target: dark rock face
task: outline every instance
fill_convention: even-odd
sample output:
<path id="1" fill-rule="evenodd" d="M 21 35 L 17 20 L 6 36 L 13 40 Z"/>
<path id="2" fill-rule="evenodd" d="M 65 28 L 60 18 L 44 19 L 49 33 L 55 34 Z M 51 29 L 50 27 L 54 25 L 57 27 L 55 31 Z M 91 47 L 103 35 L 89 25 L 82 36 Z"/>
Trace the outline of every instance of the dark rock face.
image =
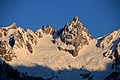
<path id="1" fill-rule="evenodd" d="M 37 39 L 36 34 L 31 31 L 32 30 L 27 30 L 27 34 L 26 32 L 28 40 L 32 42 L 30 43 L 37 45 Z"/>
<path id="2" fill-rule="evenodd" d="M 47 27 L 43 26 L 42 29 L 43 33 L 53 35 L 53 34 L 55 31 L 54 27 L 53 29 L 49 24 Z"/>
<path id="3" fill-rule="evenodd" d="M 2 56 L 3 57 L 6 53 L 7 52 L 6 49 L 5 42 L 1 42 L 0 40 L 0 56 Z"/>
<path id="4" fill-rule="evenodd" d="M 7 61 L 12 61 L 13 59 L 13 58 L 10 54 L 5 56 L 4 55 L 4 59 Z"/>
<path id="5" fill-rule="evenodd" d="M 58 34 L 60 34 L 61 32 L 60 38 L 62 42 L 68 46 L 70 45 L 74 46 L 74 49 L 69 49 L 63 48 L 61 45 L 60 47 L 64 49 L 62 50 L 65 50 L 71 53 L 72 53 L 73 56 L 77 56 L 80 49 L 82 49 L 84 46 L 89 44 L 89 42 L 92 38 L 92 37 L 88 32 L 86 28 L 81 24 L 77 16 L 76 17 L 75 16 L 69 25 L 67 22 L 65 26 L 63 30 L 62 28 L 61 31 L 60 30 Z M 59 44 L 59 40 L 57 43 Z"/>
<path id="6" fill-rule="evenodd" d="M 15 41 L 15 45 L 19 48 L 23 48 L 24 42 L 24 37 L 23 39 L 24 31 L 22 28 L 19 30 L 17 30 L 15 36 L 14 34 Z M 20 30 L 21 30 L 21 31 L 20 32 Z"/>
<path id="7" fill-rule="evenodd" d="M 31 44 L 28 42 L 26 42 L 26 44 L 27 48 L 30 53 L 33 53 L 33 50 Z"/>
<path id="8" fill-rule="evenodd" d="M 6 41 L 2 42 L 0 40 L 0 57 L 1 57 L 7 61 L 11 61 L 13 58 L 14 56 L 15 58 L 15 53 L 14 52 L 10 47 L 8 43 Z M 7 48 L 9 49 L 6 49 Z"/>
<path id="9" fill-rule="evenodd" d="M 23 33 L 22 31 L 22 34 L 19 30 L 17 33 L 18 34 L 17 37 L 23 42 L 24 42 L 23 35 L 22 37 Z"/>
<path id="10" fill-rule="evenodd" d="M 31 44 L 35 44 L 36 46 L 37 42 L 36 34 L 30 30 L 28 29 L 25 33 L 24 29 L 20 28 L 19 28 L 14 36 L 16 41 L 15 44 L 18 48 L 28 47 L 27 48 L 30 53 L 33 53 L 33 50 Z"/>
<path id="11" fill-rule="evenodd" d="M 2 33 L 0 31 L 0 37 L 2 37 Z"/>
<path id="12" fill-rule="evenodd" d="M 0 37 L 7 36 L 8 33 L 7 30 L 0 28 Z"/>
<path id="13" fill-rule="evenodd" d="M 46 26 L 42 26 L 42 29 L 37 30 L 35 33 L 38 37 L 38 38 L 42 38 L 43 36 L 43 34 L 48 35 L 48 34 L 53 35 L 55 31 L 54 27 L 53 29 L 49 24 L 46 28 Z"/>
<path id="14" fill-rule="evenodd" d="M 34 33 L 39 37 L 37 38 L 42 38 L 43 37 L 42 34 L 42 30 L 40 29 Z"/>
<path id="15" fill-rule="evenodd" d="M 25 33 L 24 29 L 20 28 L 16 31 L 16 34 L 14 35 L 15 39 L 15 45 L 19 48 L 27 47 L 26 46 L 27 42 L 26 44 L 27 41 L 32 44 L 37 45 L 37 36 L 36 38 L 37 35 L 33 32 L 30 30 L 28 29 Z"/>

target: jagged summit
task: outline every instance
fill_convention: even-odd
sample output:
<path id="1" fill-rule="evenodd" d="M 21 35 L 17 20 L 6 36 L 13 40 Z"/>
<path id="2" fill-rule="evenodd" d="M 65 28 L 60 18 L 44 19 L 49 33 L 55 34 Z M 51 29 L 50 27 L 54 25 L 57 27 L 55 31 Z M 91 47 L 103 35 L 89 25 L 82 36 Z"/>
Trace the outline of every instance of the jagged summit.
<path id="1" fill-rule="evenodd" d="M 52 34 L 57 33 L 57 37 L 58 35 L 60 40 L 56 41 L 56 38 L 54 39 L 58 45 L 57 45 L 59 50 L 63 50 L 68 52 L 72 54 L 73 56 L 77 56 L 80 49 L 82 49 L 84 46 L 89 44 L 89 42 L 92 38 L 92 37 L 88 32 L 88 31 L 80 22 L 78 17 L 76 15 L 72 20 L 70 24 L 66 23 L 66 25 L 61 30 L 57 32 L 56 31 L 56 30 L 49 25 L 48 26 L 44 26 L 40 29 L 35 32 L 31 31 L 33 30 L 27 29 L 26 32 L 23 28 L 19 27 L 17 28 L 15 23 L 14 23 L 11 25 L 7 27 L 2 28 L 0 29 L 4 31 L 1 32 L 1 35 L 1 36 L 5 37 L 1 39 L 5 39 L 7 38 L 7 40 L 6 40 L 7 42 L 11 35 L 12 35 L 15 40 L 15 44 L 19 47 L 24 47 L 25 44 L 25 47 L 28 43 L 29 44 L 29 48 L 31 48 L 31 49 L 32 50 L 28 49 L 31 53 L 33 52 L 32 47 L 30 47 L 30 44 L 37 44 L 37 40 L 39 40 L 36 38 L 42 38 L 44 34 L 45 35 L 49 35 L 47 34 L 54 35 Z M 60 44 L 63 43 L 63 45 Z M 3 34 L 4 32 L 4 35 L 2 35 Z M 58 36 L 57 38 L 58 40 Z M 58 33 L 59 32 L 59 34 Z"/>
<path id="2" fill-rule="evenodd" d="M 15 22 L 9 26 L 1 27 L 3 29 L 7 29 L 5 30 L 12 29 L 16 29 L 17 27 L 16 28 L 16 23 Z"/>
<path id="3" fill-rule="evenodd" d="M 17 27 L 15 23 L 9 26 L 3 27 L 0 28 L 0 59 L 4 60 L 5 61 L 14 68 L 22 72 L 26 73 L 26 75 L 28 75 L 42 77 L 46 80 L 98 80 L 108 80 L 112 78 L 115 80 L 119 80 L 120 78 L 120 29 L 112 32 L 102 37 L 95 39 L 90 35 L 88 31 L 79 20 L 79 19 L 76 15 L 71 21 L 70 23 L 66 23 L 64 27 L 59 30 L 56 30 L 49 25 L 48 26 L 44 26 L 35 32 L 29 29 L 25 30 L 21 27 Z M 1 73 L 9 75 L 6 70 L 6 67 L 1 67 L 2 69 L 0 73 L 1 77 Z M 6 77 L 2 76 L 4 80 Z M 9 76 L 7 76 L 7 79 L 9 79 Z M 11 72 L 8 73 L 12 74 Z"/>
<path id="4" fill-rule="evenodd" d="M 120 29 L 114 31 L 110 33 L 109 33 L 103 37 L 98 39 L 98 43 L 95 45 L 100 48 L 105 49 L 104 52 L 104 56 L 110 58 L 114 59 L 113 58 L 115 59 L 120 59 L 120 57 L 120 56 L 116 56 L 116 55 L 120 55 L 119 51 L 120 47 Z M 120 60 L 116 60 L 119 61 L 120 64 Z M 118 58 L 118 57 L 119 57 L 119 58 Z"/>
<path id="5" fill-rule="evenodd" d="M 12 25 L 5 27 L 0 28 L 0 45 L 1 43 L 0 50 L 0 56 L 2 56 L 6 61 L 10 61 L 14 58 L 12 57 L 15 57 L 15 53 L 13 49 L 14 47 L 17 48 L 21 48 L 19 49 L 24 48 L 25 48 L 29 51 L 27 52 L 33 53 L 34 50 L 33 49 L 32 45 L 37 45 L 38 39 L 43 37 L 45 35 L 49 35 L 47 34 L 51 35 L 53 34 L 55 30 L 49 25 L 46 27 L 45 26 L 35 32 L 31 31 L 33 30 L 27 29 L 26 32 L 23 28 L 19 27 L 17 28 L 16 24 L 14 22 Z"/>
<path id="6" fill-rule="evenodd" d="M 60 35 L 60 39 L 59 40 L 55 39 L 55 42 L 57 42 L 58 46 L 59 49 L 62 50 L 70 52 L 73 56 L 77 56 L 80 49 L 82 49 L 84 46 L 89 44 L 89 42 L 92 38 L 92 37 L 88 32 L 88 31 L 80 22 L 77 16 L 75 16 L 72 20 L 70 24 L 66 23 L 65 27 L 64 28 L 61 32 L 62 33 L 58 35 Z M 61 45 L 59 45 L 63 42 L 65 44 Z"/>
<path id="7" fill-rule="evenodd" d="M 72 20 L 72 22 L 76 23 L 80 23 L 78 16 L 75 16 Z"/>

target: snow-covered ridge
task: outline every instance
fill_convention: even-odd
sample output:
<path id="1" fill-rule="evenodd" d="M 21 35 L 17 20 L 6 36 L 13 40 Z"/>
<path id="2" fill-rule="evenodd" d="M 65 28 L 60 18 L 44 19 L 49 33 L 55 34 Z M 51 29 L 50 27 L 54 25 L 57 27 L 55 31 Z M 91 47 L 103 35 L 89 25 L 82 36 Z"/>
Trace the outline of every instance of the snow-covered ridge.
<path id="1" fill-rule="evenodd" d="M 66 23 L 65 27 L 64 27 L 62 31 L 61 29 L 61 34 L 57 35 L 60 37 L 55 38 L 54 41 L 58 46 L 59 49 L 62 50 L 66 51 L 72 54 L 74 57 L 78 55 L 79 50 L 81 49 L 86 45 L 88 45 L 90 40 L 92 40 L 92 36 L 90 35 L 88 31 L 80 22 L 77 16 L 75 16 L 72 20 L 70 24 Z"/>
<path id="2" fill-rule="evenodd" d="M 111 58 L 115 58 L 115 52 L 119 50 L 120 45 L 119 47 L 120 43 L 120 29 L 114 31 L 110 33 L 109 33 L 103 37 L 102 38 L 98 38 L 98 44 L 97 42 L 96 46 L 105 50 L 104 55 L 105 56 Z M 118 54 L 116 55 L 120 55 L 118 52 L 117 52 Z"/>
<path id="3" fill-rule="evenodd" d="M 19 27 L 17 28 L 16 24 L 14 22 L 12 25 L 5 27 L 1 27 L 0 30 L 0 38 L 1 48 L 0 52 L 1 52 L 0 56 L 4 58 L 5 60 L 10 61 L 11 61 L 14 56 L 15 56 L 15 52 L 14 52 L 13 48 L 23 48 L 27 49 L 30 53 L 34 53 L 32 52 L 34 51 L 31 44 L 36 45 L 37 45 L 38 38 L 39 39 L 41 38 L 45 35 L 52 35 L 54 32 L 55 31 L 54 28 L 52 28 L 49 24 L 46 28 L 45 26 L 35 32 L 31 31 L 33 30 L 27 29 L 26 32 L 23 28 Z"/>
<path id="4" fill-rule="evenodd" d="M 0 58 L 4 60 L 12 66 L 22 72 L 27 72 L 28 75 L 34 76 L 38 76 L 42 77 L 47 80 L 47 79 L 54 80 L 89 80 L 91 79 L 96 80 L 100 80 L 109 79 L 110 74 L 119 73 L 120 73 L 120 29 L 112 32 L 100 38 L 94 39 L 92 37 L 84 26 L 80 22 L 78 18 L 79 17 L 74 17 L 69 25 L 68 23 L 67 23 L 64 28 L 60 29 L 61 30 L 56 30 L 49 25 L 48 26 L 44 26 L 40 29 L 35 32 L 31 31 L 33 30 L 27 29 L 26 31 L 22 28 L 21 27 L 17 27 L 15 23 L 9 26 L 0 28 Z M 115 78 L 120 80 L 119 76 Z"/>

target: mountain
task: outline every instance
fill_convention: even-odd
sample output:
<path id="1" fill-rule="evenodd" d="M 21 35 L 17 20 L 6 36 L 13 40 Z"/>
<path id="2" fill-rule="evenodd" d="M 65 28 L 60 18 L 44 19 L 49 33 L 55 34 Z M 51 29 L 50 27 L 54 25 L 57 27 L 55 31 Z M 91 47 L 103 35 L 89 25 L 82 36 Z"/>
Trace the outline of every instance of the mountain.
<path id="1" fill-rule="evenodd" d="M 89 44 L 89 42 L 92 38 L 92 37 L 88 32 L 88 31 L 80 22 L 77 16 L 73 18 L 70 24 L 66 23 L 65 27 L 61 30 L 61 34 L 56 35 L 60 37 L 55 38 L 54 41 L 56 43 L 57 43 L 59 49 L 62 50 L 66 51 L 70 53 L 74 56 L 77 56 L 80 49 L 82 49 L 84 46 Z"/>
<path id="2" fill-rule="evenodd" d="M 29 29 L 25 30 L 21 27 L 17 27 L 15 23 L 9 26 L 1 27 L 0 30 L 0 54 L 1 64 L 3 67 L 0 67 L 1 71 L 1 75 L 7 75 L 7 79 L 5 76 L 1 76 L 0 75 L 1 79 L 7 80 L 9 79 L 16 80 L 13 76 L 8 76 L 8 73 L 13 73 L 12 75 L 18 74 L 19 78 L 18 78 L 16 79 L 22 80 L 45 80 L 96 80 L 119 80 L 120 78 L 120 29 L 114 31 L 102 37 L 96 38 L 96 39 L 91 36 L 88 31 L 79 20 L 79 19 L 76 15 L 69 24 L 67 22 L 64 27 L 59 30 L 56 30 L 49 25 L 48 26 L 44 26 L 40 29 L 35 32 Z M 4 67 L 4 64 L 6 67 L 6 64 L 10 66 L 10 67 L 9 71 L 8 68 Z M 20 73 L 25 75 L 24 76 L 24 77 L 20 75 Z M 25 76 L 28 76 L 27 79 Z M 3 61 L 5 61 L 4 63 L 3 65 Z M 14 69 L 16 72 L 14 73 Z"/>

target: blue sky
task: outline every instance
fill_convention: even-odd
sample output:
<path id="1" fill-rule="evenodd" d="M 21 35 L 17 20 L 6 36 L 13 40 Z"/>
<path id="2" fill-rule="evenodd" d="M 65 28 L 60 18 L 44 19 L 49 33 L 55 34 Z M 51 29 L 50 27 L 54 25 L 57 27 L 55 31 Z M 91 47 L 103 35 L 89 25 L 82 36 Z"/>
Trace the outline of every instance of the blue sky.
<path id="1" fill-rule="evenodd" d="M 45 26 L 49 24 L 56 29 L 60 29 L 60 28 L 64 27 L 64 26 L 66 22 L 70 22 L 74 16 L 78 16 L 83 25 L 89 30 L 90 34 L 91 34 L 96 38 L 100 36 L 102 36 L 107 33 L 117 29 L 120 28 L 120 0 L 0 0 L 0 26 L 6 26 L 11 24 L 14 22 L 19 26 L 24 27 L 22 28 L 26 29 L 28 28 L 33 30 L 34 31 L 35 31 L 43 26 L 41 25 L 45 25 Z"/>

